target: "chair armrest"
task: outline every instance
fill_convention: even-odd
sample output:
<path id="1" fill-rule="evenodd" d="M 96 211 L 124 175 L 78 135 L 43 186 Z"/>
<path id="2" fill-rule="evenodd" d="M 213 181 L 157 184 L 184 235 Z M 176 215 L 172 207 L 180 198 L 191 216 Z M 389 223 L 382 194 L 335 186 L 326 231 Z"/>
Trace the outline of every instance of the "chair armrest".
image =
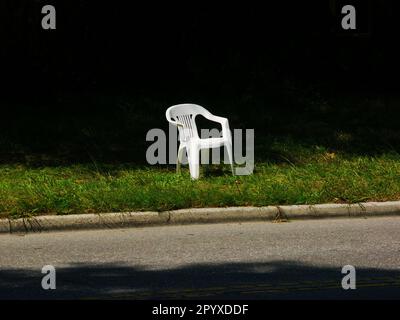
<path id="1" fill-rule="evenodd" d="M 223 124 L 224 122 L 228 122 L 228 119 L 223 117 L 213 115 L 210 113 L 208 114 L 204 114 L 203 116 L 207 119 L 211 121 L 217 122 Z"/>
<path id="2" fill-rule="evenodd" d="M 213 115 L 211 113 L 209 114 L 205 114 L 204 117 L 209 120 L 212 121 L 216 122 L 221 124 L 222 129 L 222 133 L 223 137 L 227 137 L 230 136 L 230 131 L 229 122 L 227 118 L 222 117 Z"/>

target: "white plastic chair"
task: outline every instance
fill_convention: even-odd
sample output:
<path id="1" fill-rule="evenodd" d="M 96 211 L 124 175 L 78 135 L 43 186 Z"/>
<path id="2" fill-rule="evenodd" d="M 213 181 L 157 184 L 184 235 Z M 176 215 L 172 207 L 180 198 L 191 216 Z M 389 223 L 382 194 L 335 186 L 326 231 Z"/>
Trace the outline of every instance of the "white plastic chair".
<path id="1" fill-rule="evenodd" d="M 177 172 L 180 172 L 180 166 L 182 162 L 184 153 L 184 149 L 186 149 L 188 159 L 190 174 L 192 179 L 199 179 L 199 173 L 200 158 L 199 154 L 201 149 L 207 149 L 221 147 L 225 146 L 227 150 L 230 166 L 233 174 L 232 139 L 228 119 L 213 115 L 207 109 L 195 104 L 180 104 L 169 107 L 166 112 L 166 117 L 169 122 L 178 127 L 180 144 L 179 146 L 177 160 Z M 207 119 L 221 124 L 222 128 L 222 137 L 214 138 L 209 138 L 203 139 L 199 138 L 195 119 L 198 114 L 203 116 Z M 208 155 L 208 149 L 206 154 Z"/>

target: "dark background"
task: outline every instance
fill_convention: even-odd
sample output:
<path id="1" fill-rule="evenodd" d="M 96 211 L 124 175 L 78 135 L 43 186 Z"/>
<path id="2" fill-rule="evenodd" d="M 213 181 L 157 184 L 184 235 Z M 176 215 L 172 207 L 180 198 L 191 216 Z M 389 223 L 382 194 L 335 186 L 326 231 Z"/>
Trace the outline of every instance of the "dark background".
<path id="1" fill-rule="evenodd" d="M 320 143 L 330 149 L 366 153 L 376 153 L 400 149 L 397 131 L 399 80 L 399 4 L 395 1 L 328 1 L 238 2 L 157 2 L 105 1 L 14 1 L 0 0 L 0 77 L 1 81 L 0 158 L 2 162 L 35 165 L 98 161 L 144 163 L 147 130 L 154 127 L 167 128 L 164 112 L 172 104 L 191 102 L 203 105 L 212 112 L 230 118 L 231 128 L 256 128 L 256 143 L 264 144 L 277 137 L 287 137 L 304 144 Z M 342 17 L 341 6 L 352 3 L 357 9 L 357 31 L 342 30 L 340 26 Z M 46 4 L 55 5 L 57 12 L 57 30 L 41 29 L 41 7 Z M 335 142 L 331 135 L 338 129 L 350 132 L 354 137 L 351 143 Z M 271 154 L 265 149 L 256 156 L 269 161 Z"/>

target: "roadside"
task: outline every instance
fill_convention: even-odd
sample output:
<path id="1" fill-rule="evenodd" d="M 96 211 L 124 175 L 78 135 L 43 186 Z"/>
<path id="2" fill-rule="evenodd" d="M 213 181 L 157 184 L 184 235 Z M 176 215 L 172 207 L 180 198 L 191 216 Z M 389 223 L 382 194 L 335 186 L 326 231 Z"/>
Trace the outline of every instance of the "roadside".
<path id="1" fill-rule="evenodd" d="M 175 174 L 175 168 L 168 167 L 164 169 L 123 165 L 98 166 L 88 165 L 45 167 L 34 168 L 23 166 L 0 165 L 0 218 L 26 218 L 39 215 L 54 214 L 62 215 L 88 213 L 154 211 L 159 212 L 180 209 L 249 206 L 259 207 L 281 205 L 309 205 L 321 203 L 342 203 L 347 204 L 371 201 L 390 201 L 399 200 L 400 190 L 400 156 L 395 154 L 376 157 L 358 157 L 348 158 L 331 153 L 323 149 L 319 151 L 306 149 L 301 151 L 297 150 L 297 154 L 308 153 L 295 165 L 288 163 L 257 163 L 254 174 L 247 176 L 233 176 L 222 166 L 213 166 L 207 175 L 203 174 L 198 181 L 191 181 L 186 167 L 182 175 Z"/>
<path id="2" fill-rule="evenodd" d="M 284 299 L 288 298 L 315 299 L 350 299 L 354 298 L 375 299 L 398 299 L 400 295 L 399 217 L 365 218 L 303 221 L 279 224 L 265 223 L 239 223 L 142 228 L 48 233 L 20 235 L 1 235 L 0 286 L 0 298 L 9 299 L 17 298 L 52 299 L 58 298 L 91 299 L 95 298 L 116 299 L 212 299 L 216 298 L 249 299 Z M 41 271 L 44 265 L 53 265 L 56 271 L 56 290 L 43 290 L 40 284 L 44 275 Z M 342 268 L 346 265 L 353 265 L 356 271 L 356 290 L 343 290 L 341 283 L 343 277 Z"/>
<path id="3" fill-rule="evenodd" d="M 187 209 L 159 212 L 136 212 L 70 215 L 60 216 L 43 216 L 15 219 L 0 219 L 0 233 L 18 233 L 52 231 L 91 229 L 126 228 L 131 227 L 146 227 L 166 225 L 195 224 L 263 221 L 282 222 L 301 219 L 346 218 L 363 218 L 381 216 L 400 216 L 400 200 L 390 202 L 371 202 L 347 205 L 341 204 L 302 205 L 282 206 L 250 207 L 210 208 Z"/>

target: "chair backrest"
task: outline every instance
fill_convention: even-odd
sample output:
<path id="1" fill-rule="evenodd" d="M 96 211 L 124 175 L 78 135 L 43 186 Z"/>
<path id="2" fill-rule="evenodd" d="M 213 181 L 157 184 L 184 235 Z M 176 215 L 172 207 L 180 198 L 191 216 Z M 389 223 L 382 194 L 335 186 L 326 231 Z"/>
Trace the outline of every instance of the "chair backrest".
<path id="1" fill-rule="evenodd" d="M 183 126 L 178 126 L 180 141 L 182 142 L 187 141 L 191 138 L 199 138 L 198 134 L 195 118 L 198 114 L 202 115 L 211 114 L 208 110 L 198 105 L 194 104 L 180 104 L 169 107 L 166 112 L 166 117 L 168 121 L 174 121 L 179 123 Z"/>

